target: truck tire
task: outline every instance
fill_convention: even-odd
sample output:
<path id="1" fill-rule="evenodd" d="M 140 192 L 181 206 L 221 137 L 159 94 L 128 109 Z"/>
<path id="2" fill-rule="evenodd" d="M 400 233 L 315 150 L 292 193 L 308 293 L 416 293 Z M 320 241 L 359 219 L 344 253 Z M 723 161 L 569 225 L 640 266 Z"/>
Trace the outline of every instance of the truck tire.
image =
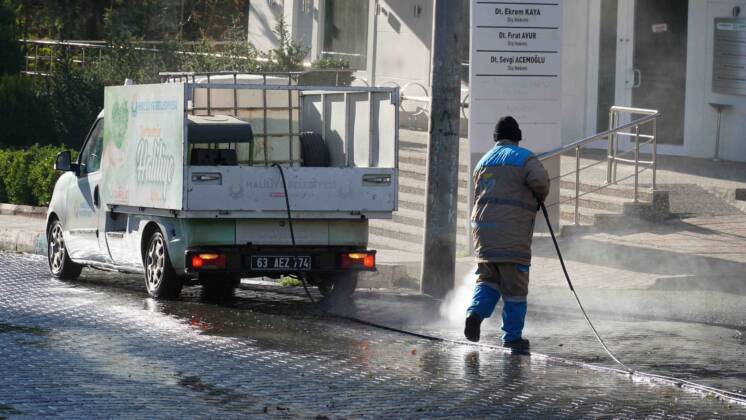
<path id="1" fill-rule="evenodd" d="M 54 220 L 50 225 L 47 232 L 48 250 L 48 260 L 50 271 L 54 278 L 65 280 L 75 280 L 80 276 L 83 266 L 72 261 L 69 257 L 64 241 L 62 223 L 58 220 Z"/>
<path id="2" fill-rule="evenodd" d="M 143 251 L 143 260 L 145 275 L 145 284 L 149 295 L 156 299 L 174 299 L 178 297 L 181 291 L 183 285 L 183 281 L 176 273 L 171 263 L 164 237 L 160 231 L 155 229 L 152 233 Z"/>
<path id="3" fill-rule="evenodd" d="M 204 274 L 200 274 L 200 282 L 202 283 L 203 293 L 203 297 L 211 301 L 219 301 L 232 298 L 236 289 L 240 283 L 240 276 L 233 274 L 214 274 L 210 275 Z"/>
<path id="4" fill-rule="evenodd" d="M 330 163 L 329 151 L 327 146 L 320 134 L 313 132 L 302 133 L 300 137 L 301 149 L 302 166 L 307 167 L 328 167 Z"/>
<path id="5" fill-rule="evenodd" d="M 344 273 L 329 274 L 319 281 L 318 286 L 319 291 L 326 300 L 334 302 L 337 302 L 345 300 L 351 297 L 357 287 L 358 279 L 358 272 L 342 272 Z"/>

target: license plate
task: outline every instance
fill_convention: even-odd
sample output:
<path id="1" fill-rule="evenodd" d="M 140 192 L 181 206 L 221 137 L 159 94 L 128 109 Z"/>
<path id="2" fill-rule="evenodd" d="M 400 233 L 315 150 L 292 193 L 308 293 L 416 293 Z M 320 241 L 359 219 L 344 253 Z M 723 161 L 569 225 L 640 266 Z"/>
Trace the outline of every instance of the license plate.
<path id="1" fill-rule="evenodd" d="M 264 271 L 279 270 L 311 270 L 311 256 L 251 256 L 251 269 L 254 270 Z"/>

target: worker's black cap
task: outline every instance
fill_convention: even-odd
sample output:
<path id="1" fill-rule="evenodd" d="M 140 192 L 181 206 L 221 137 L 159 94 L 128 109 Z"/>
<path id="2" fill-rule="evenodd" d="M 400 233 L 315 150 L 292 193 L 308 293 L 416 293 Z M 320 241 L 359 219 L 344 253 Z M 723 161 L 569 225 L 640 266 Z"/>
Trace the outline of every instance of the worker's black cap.
<path id="1" fill-rule="evenodd" d="M 498 122 L 495 127 L 494 136 L 494 141 L 505 140 L 518 141 L 522 140 L 522 133 L 516 120 L 511 116 L 503 116 Z"/>

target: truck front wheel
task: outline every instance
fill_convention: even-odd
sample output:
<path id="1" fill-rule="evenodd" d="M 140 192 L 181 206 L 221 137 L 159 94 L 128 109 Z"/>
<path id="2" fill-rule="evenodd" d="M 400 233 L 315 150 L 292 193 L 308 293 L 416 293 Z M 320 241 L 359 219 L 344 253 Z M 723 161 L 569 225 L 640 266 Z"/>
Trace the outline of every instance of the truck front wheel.
<path id="1" fill-rule="evenodd" d="M 54 220 L 50 225 L 47 236 L 48 244 L 48 261 L 51 273 L 56 279 L 73 280 L 77 279 L 80 275 L 83 267 L 70 259 L 64 241 L 62 223 L 58 220 Z"/>
<path id="2" fill-rule="evenodd" d="M 358 280 L 358 272 L 344 272 L 342 273 L 338 273 L 325 275 L 318 281 L 318 288 L 322 295 L 329 300 L 336 301 L 349 298 L 354 292 L 357 286 Z"/>
<path id="3" fill-rule="evenodd" d="M 160 231 L 154 230 L 148 241 L 143 254 L 143 260 L 145 275 L 145 284 L 149 295 L 156 299 L 174 299 L 178 297 L 182 288 L 183 284 L 182 280 L 178 277 L 172 266 L 164 237 Z"/>

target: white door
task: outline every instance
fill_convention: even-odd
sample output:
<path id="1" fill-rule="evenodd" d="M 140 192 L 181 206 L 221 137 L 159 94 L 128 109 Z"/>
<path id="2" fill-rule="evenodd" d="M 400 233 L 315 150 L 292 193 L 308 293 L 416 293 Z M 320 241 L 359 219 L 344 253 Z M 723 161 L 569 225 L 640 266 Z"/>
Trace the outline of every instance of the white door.
<path id="1" fill-rule="evenodd" d="M 688 1 L 676 0 L 603 0 L 607 5 L 607 14 L 611 13 L 610 9 L 617 2 L 617 9 L 615 50 L 614 105 L 619 105 L 658 110 L 661 114 L 657 130 L 659 152 L 666 154 L 683 155 L 687 153 L 684 147 L 684 116 L 686 85 L 686 54 L 689 6 Z M 628 147 L 633 138 L 626 138 Z M 608 114 L 604 118 L 608 123 Z"/>
<path id="2" fill-rule="evenodd" d="M 661 114 L 657 129 L 659 153 L 681 155 L 687 154 L 684 145 L 684 125 L 686 65 L 688 22 L 688 1 L 676 0 L 602 0 L 599 66 L 598 129 L 608 129 L 608 109 L 611 104 L 658 110 Z M 623 149 L 629 149 L 632 138 L 621 138 Z M 613 82 L 613 97 L 611 86 Z"/>

